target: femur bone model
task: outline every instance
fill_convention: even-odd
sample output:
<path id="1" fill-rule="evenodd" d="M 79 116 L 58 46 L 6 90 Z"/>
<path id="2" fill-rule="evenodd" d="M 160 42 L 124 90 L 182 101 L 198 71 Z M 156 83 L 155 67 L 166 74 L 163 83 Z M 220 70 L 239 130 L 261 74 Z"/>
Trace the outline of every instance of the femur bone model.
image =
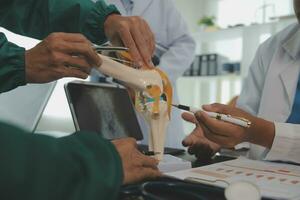
<path id="1" fill-rule="evenodd" d="M 159 160 L 163 160 L 165 138 L 167 127 L 171 118 L 172 88 L 172 86 L 166 74 L 158 68 L 143 70 L 136 69 L 126 66 L 98 53 L 102 60 L 102 65 L 98 67 L 99 72 L 112 77 L 122 82 L 122 84 L 134 90 L 135 98 L 134 103 L 137 111 L 142 114 L 149 126 L 149 150 L 154 152 L 154 157 Z M 131 58 L 127 52 L 121 52 L 119 56 L 123 59 L 131 61 Z"/>

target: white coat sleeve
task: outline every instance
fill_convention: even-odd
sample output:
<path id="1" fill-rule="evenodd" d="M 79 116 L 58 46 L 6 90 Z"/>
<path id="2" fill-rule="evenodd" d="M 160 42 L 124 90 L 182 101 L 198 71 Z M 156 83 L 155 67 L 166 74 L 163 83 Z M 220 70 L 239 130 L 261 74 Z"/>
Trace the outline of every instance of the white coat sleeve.
<path id="1" fill-rule="evenodd" d="M 251 66 L 250 65 L 249 73 L 243 84 L 243 88 L 237 103 L 237 107 L 238 107 L 256 116 L 257 116 L 259 108 L 265 80 L 265 78 L 273 56 L 273 50 L 277 49 L 274 40 L 271 40 L 260 46 L 257 52 L 254 60 Z M 272 161 L 284 161 L 291 162 L 300 163 L 300 125 L 291 124 L 285 123 L 274 122 L 275 126 L 275 135 L 273 143 L 271 149 L 265 151 L 265 156 L 261 159 Z"/>
<path id="2" fill-rule="evenodd" d="M 299 124 L 295 125 L 296 124 L 280 123 L 275 123 L 275 136 L 272 147 L 265 157 L 265 160 L 276 161 L 284 161 L 291 162 L 300 163 L 300 126 Z"/>
<path id="3" fill-rule="evenodd" d="M 166 73 L 170 75 L 170 78 L 174 85 L 174 81 L 181 76 L 182 76 L 185 70 L 190 67 L 190 66 L 193 61 L 195 54 L 195 49 L 196 45 L 194 40 L 190 34 L 186 23 L 181 15 L 174 5 L 173 1 L 166 1 L 167 7 L 167 12 L 165 16 L 168 17 L 167 22 L 167 42 L 168 44 L 167 51 L 162 54 L 159 65 L 161 69 L 163 69 Z"/>

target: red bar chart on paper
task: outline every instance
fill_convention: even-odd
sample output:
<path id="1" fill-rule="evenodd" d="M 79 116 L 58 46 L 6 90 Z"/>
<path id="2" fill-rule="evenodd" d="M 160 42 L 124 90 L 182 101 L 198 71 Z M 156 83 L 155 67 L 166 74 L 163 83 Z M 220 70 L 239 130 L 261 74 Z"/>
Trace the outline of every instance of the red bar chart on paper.
<path id="1" fill-rule="evenodd" d="M 167 175 L 183 180 L 187 180 L 223 187 L 227 187 L 231 183 L 239 181 L 247 181 L 253 183 L 260 189 L 262 196 L 278 199 L 300 199 L 300 167 L 296 165 L 283 164 L 261 161 L 255 161 L 243 158 L 215 164 L 193 169 L 168 173 Z"/>

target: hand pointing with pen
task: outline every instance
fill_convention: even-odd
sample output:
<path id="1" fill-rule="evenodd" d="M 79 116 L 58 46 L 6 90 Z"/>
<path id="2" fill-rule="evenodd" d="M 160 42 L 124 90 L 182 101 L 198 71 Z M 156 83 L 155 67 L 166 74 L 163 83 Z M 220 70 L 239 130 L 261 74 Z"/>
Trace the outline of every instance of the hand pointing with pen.
<path id="1" fill-rule="evenodd" d="M 273 141 L 275 132 L 274 123 L 265 120 L 254 116 L 240 109 L 234 107 L 221 104 L 213 104 L 209 105 L 206 105 L 202 107 L 204 111 L 228 114 L 248 119 L 253 123 L 250 128 L 241 127 L 241 126 L 226 122 L 216 119 L 209 117 L 205 112 L 201 111 L 195 114 L 195 118 L 198 124 L 198 129 L 201 129 L 204 135 L 208 140 L 216 143 L 225 148 L 233 148 L 234 146 L 243 142 L 248 142 L 260 145 L 269 148 L 272 146 Z M 186 120 L 188 117 L 192 117 L 190 113 L 184 113 L 182 117 Z M 192 137 L 190 134 L 186 140 Z"/>

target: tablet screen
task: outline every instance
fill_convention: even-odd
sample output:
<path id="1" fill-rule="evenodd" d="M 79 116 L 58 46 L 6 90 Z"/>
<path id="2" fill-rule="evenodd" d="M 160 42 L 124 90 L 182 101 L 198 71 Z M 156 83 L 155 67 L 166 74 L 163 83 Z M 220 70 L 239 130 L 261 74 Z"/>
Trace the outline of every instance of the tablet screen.
<path id="1" fill-rule="evenodd" d="M 90 83 L 82 83 L 70 82 L 65 87 L 76 129 L 80 130 L 97 132 L 107 139 L 115 139 L 125 137 L 132 137 L 138 140 L 143 138 L 134 108 L 126 89 L 112 86 L 102 85 Z"/>

